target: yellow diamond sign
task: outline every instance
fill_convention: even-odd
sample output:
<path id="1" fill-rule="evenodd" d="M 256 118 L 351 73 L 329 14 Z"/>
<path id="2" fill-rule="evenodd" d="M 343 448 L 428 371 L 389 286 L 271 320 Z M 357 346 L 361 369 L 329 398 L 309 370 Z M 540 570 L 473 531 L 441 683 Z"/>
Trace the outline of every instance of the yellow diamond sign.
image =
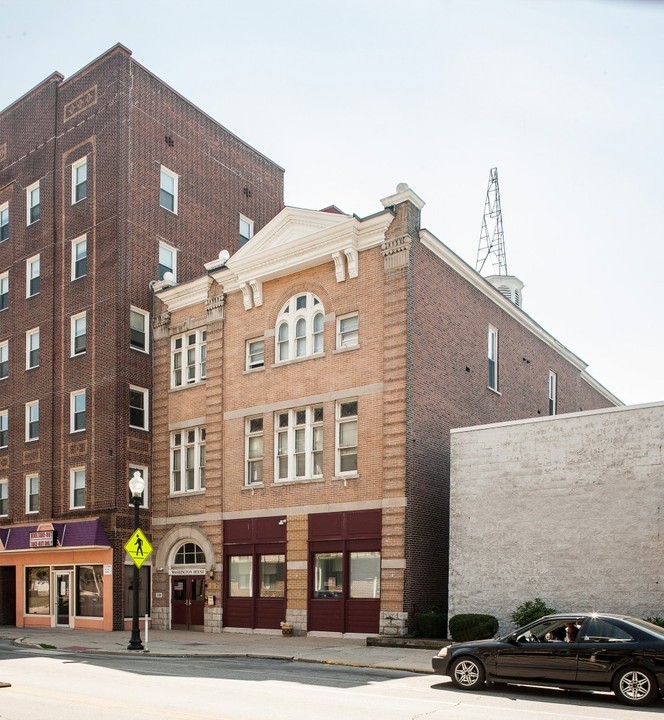
<path id="1" fill-rule="evenodd" d="M 137 529 L 128 540 L 124 547 L 124 548 L 139 569 L 152 552 L 153 548 L 144 533 L 139 529 Z"/>

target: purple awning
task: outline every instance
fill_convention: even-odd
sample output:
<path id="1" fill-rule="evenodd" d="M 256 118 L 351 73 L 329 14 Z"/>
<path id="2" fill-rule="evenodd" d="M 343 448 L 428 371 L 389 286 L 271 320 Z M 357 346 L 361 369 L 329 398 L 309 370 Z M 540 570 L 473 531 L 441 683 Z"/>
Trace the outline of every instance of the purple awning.
<path id="1" fill-rule="evenodd" d="M 5 551 L 30 550 L 30 534 L 47 525 L 52 525 L 54 532 L 54 547 L 72 548 L 77 547 L 111 547 L 110 542 L 99 519 L 74 522 L 55 522 L 29 526 L 18 526 L 6 528 L 0 528 L 0 545 Z"/>

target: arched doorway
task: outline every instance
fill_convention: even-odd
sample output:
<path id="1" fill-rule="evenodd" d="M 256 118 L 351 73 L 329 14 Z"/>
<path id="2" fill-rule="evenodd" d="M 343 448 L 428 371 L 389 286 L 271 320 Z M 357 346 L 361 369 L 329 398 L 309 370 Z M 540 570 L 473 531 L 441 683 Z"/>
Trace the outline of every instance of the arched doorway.
<path id="1" fill-rule="evenodd" d="M 193 542 L 184 542 L 176 549 L 171 569 L 171 629 L 204 631 L 205 585 L 206 570 L 205 561 L 205 554 L 199 545 Z"/>

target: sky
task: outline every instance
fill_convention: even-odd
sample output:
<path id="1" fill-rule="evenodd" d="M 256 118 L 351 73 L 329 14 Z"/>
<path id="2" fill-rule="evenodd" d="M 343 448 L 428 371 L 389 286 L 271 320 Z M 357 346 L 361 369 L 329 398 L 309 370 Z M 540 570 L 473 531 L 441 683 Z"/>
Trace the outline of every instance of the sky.
<path id="1" fill-rule="evenodd" d="M 664 263 L 664 2 L 653 0 L 395 0 L 260 0 L 229 2 L 222 0 L 0 0 L 1 108 L 5 108 L 56 70 L 69 77 L 118 42 L 128 47 L 139 62 L 213 118 L 285 169 L 285 204 L 317 210 L 334 203 L 345 212 L 366 216 L 382 209 L 380 201 L 404 181 L 425 201 L 421 224 L 475 268 L 490 169 L 498 168 L 507 267 L 524 282 L 523 310 L 588 365 L 588 372 L 627 405 L 664 401 L 664 340 L 661 273 Z"/>

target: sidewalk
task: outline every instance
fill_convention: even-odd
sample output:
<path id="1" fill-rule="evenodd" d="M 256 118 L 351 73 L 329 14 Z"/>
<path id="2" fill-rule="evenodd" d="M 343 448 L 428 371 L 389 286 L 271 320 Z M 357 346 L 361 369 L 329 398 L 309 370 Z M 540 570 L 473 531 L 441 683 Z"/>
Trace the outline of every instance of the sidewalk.
<path id="1" fill-rule="evenodd" d="M 31 629 L 0 626 L 0 639 L 8 639 L 19 645 L 69 652 L 87 652 L 140 655 L 146 652 L 153 656 L 201 656 L 266 658 L 396 670 L 420 673 L 432 673 L 431 657 L 437 653 L 437 648 L 368 646 L 365 638 L 315 637 L 285 636 L 275 634 L 225 632 L 219 633 L 149 630 L 147 640 L 143 630 L 140 635 L 146 651 L 128 651 L 127 647 L 130 637 L 130 631 L 107 632 L 52 628 L 44 629 Z M 447 641 L 440 641 L 441 648 Z"/>

